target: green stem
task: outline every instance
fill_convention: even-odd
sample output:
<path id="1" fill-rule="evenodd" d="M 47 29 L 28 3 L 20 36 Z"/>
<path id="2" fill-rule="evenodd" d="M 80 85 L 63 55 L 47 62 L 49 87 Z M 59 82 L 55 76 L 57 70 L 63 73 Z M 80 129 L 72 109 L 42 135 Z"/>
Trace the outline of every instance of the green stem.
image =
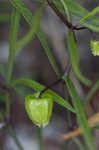
<path id="1" fill-rule="evenodd" d="M 72 141 L 78 146 L 79 150 L 85 150 L 85 149 L 79 139 L 75 138 L 73 138 Z"/>
<path id="2" fill-rule="evenodd" d="M 7 78 L 7 83 L 10 84 L 11 80 L 12 74 L 14 63 L 15 49 L 16 48 L 17 34 L 19 27 L 20 15 L 14 7 L 12 14 L 11 21 L 10 35 L 9 44 L 9 50 L 8 63 Z"/>
<path id="3" fill-rule="evenodd" d="M 39 148 L 39 150 L 43 150 L 43 139 L 42 132 L 42 128 L 36 127 L 37 134 L 38 138 Z"/>
<path id="4" fill-rule="evenodd" d="M 9 52 L 8 61 L 7 76 L 7 81 L 6 81 L 8 85 L 10 85 L 12 76 L 13 69 L 14 63 L 15 50 L 16 46 L 17 39 L 17 35 L 19 27 L 20 15 L 18 11 L 14 8 L 12 13 L 11 22 L 10 36 L 9 43 Z M 15 142 L 19 149 L 19 150 L 23 150 L 23 149 L 20 143 L 17 138 L 15 133 L 11 125 L 8 125 L 8 129 Z M 8 121 L 10 118 L 10 106 L 11 102 L 9 93 L 7 91 L 6 93 L 6 114 Z"/>
<path id="5" fill-rule="evenodd" d="M 8 125 L 8 129 L 10 133 L 10 134 L 13 138 L 16 144 L 19 149 L 20 150 L 24 150 L 17 137 L 16 138 L 16 134 L 12 126 L 10 125 Z"/>
<path id="6" fill-rule="evenodd" d="M 9 121 L 10 115 L 10 96 L 8 92 L 6 92 L 6 116 Z"/>
<path id="7" fill-rule="evenodd" d="M 10 34 L 9 47 L 9 51 L 8 62 L 7 75 L 7 79 L 6 81 L 8 85 L 11 83 L 12 74 L 14 62 L 15 50 L 16 46 L 17 34 L 19 26 L 20 16 L 20 15 L 14 7 L 12 14 L 11 20 L 11 24 Z M 8 92 L 6 92 L 6 114 L 8 121 L 10 117 L 10 96 Z"/>
<path id="8" fill-rule="evenodd" d="M 66 118 L 67 116 L 68 128 L 69 130 L 73 127 L 72 120 L 71 112 L 69 111 L 67 111 L 67 115 Z M 79 139 L 75 137 L 76 138 L 72 138 L 72 142 L 74 142 L 79 148 L 79 150 L 84 150 L 84 148 L 82 144 Z M 68 92 L 66 88 L 66 85 L 64 85 L 63 89 L 64 87 L 63 91 L 64 89 L 64 97 L 69 100 L 69 97 Z M 67 142 L 66 140 L 65 142 Z"/>

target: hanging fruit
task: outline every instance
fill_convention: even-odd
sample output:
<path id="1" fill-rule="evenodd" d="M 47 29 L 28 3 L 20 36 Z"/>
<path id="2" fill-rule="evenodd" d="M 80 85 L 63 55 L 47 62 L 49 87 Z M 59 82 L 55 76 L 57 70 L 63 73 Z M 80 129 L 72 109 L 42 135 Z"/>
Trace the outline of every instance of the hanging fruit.
<path id="1" fill-rule="evenodd" d="M 91 45 L 92 54 L 95 56 L 99 56 L 99 41 L 97 41 L 91 40 L 90 46 Z"/>
<path id="2" fill-rule="evenodd" d="M 40 93 L 38 92 L 31 95 L 28 95 L 25 99 L 25 108 L 27 113 L 29 117 L 32 121 L 33 123 L 40 127 L 40 126 L 45 127 L 49 122 L 52 112 L 53 105 L 53 101 L 51 96 L 49 94 L 45 93 L 41 96 L 40 97 Z"/>

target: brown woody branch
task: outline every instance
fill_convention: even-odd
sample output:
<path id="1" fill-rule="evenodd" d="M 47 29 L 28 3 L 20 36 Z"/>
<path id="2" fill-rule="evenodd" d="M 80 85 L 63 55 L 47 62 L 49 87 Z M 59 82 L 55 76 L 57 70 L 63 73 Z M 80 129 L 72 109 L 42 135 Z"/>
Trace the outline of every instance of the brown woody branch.
<path id="1" fill-rule="evenodd" d="M 82 134 L 82 130 L 79 128 L 78 128 L 73 131 L 66 134 L 64 134 L 60 136 L 62 140 L 64 140 L 72 138 L 76 136 L 80 136 L 78 135 Z M 93 127 L 97 125 L 98 124 L 99 126 L 99 113 L 94 114 L 92 117 L 91 116 L 88 120 L 88 123 L 90 127 Z"/>
<path id="2" fill-rule="evenodd" d="M 51 0 L 51 2 L 48 0 L 47 1 L 48 5 L 49 5 L 60 19 L 70 30 L 79 30 L 88 29 L 85 27 L 79 27 L 79 28 L 75 26 L 74 26 L 69 22 L 68 21 L 64 16 L 58 9 L 54 4 Z"/>

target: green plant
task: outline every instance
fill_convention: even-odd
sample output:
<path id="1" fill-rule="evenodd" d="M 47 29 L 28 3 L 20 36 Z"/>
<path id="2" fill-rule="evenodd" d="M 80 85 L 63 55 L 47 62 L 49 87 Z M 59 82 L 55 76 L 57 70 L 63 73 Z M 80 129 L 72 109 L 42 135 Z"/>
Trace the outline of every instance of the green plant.
<path id="1" fill-rule="evenodd" d="M 85 140 L 90 150 L 96 150 L 91 132 L 92 129 L 89 127 L 87 118 L 85 110 L 85 106 L 90 100 L 92 96 L 99 87 L 99 78 L 93 87 L 88 94 L 86 98 L 85 104 L 83 104 L 74 85 L 73 81 L 69 77 L 69 73 L 72 66 L 72 68 L 74 73 L 78 80 L 83 84 L 90 87 L 92 82 L 83 75 L 80 70 L 79 59 L 76 40 L 75 31 L 83 30 L 87 30 L 93 32 L 99 32 L 99 19 L 95 16 L 99 11 L 99 7 L 97 7 L 90 12 L 86 9 L 79 5 L 78 3 L 71 0 L 54 0 L 50 2 L 50 0 L 34 0 L 42 5 L 38 9 L 34 16 L 31 12 L 26 6 L 22 0 L 10 0 L 7 4 L 3 4 L 1 8 L 7 9 L 10 2 L 13 8 L 11 18 L 10 20 L 10 14 L 0 14 L 0 22 L 6 22 L 11 20 L 9 39 L 9 48 L 8 65 L 6 70 L 1 64 L 0 67 L 0 74 L 4 77 L 5 84 L 0 83 L 0 89 L 5 91 L 5 95 L 6 99 L 4 102 L 6 105 L 6 113 L 1 113 L 3 118 L 7 117 L 7 122 L 10 118 L 11 102 L 11 96 L 10 89 L 13 88 L 17 93 L 22 95 L 22 90 L 21 85 L 23 85 L 32 88 L 36 92 L 40 92 L 40 97 L 34 98 L 32 99 L 24 93 L 26 99 L 25 103 L 26 109 L 31 120 L 40 125 L 44 125 L 48 123 L 51 115 L 52 108 L 52 100 L 57 103 L 61 106 L 64 107 L 73 113 L 74 113 L 77 119 L 77 122 L 81 129 Z M 65 83 L 68 92 L 72 99 L 73 106 L 66 100 L 60 96 L 50 89 L 50 87 L 59 82 L 56 82 L 50 86 L 46 87 L 35 81 L 27 78 L 13 79 L 14 58 L 17 51 L 19 52 L 25 46 L 32 40 L 37 36 L 43 47 L 45 54 L 46 54 L 53 69 L 59 79 L 58 81 Z M 48 5 L 52 9 L 68 29 L 67 38 L 67 42 L 69 53 L 70 62 L 69 69 L 67 68 L 66 72 L 61 78 L 61 74 L 54 58 L 49 47 L 46 39 L 39 25 L 40 19 L 44 9 Z M 42 102 L 43 100 L 47 102 L 51 107 L 47 106 L 47 115 L 45 112 L 43 116 L 44 117 L 38 116 L 35 121 L 35 113 L 31 113 L 32 109 L 30 107 L 30 102 L 36 102 L 40 101 L 41 105 L 44 107 L 43 112 L 46 106 Z M 23 38 L 18 41 L 17 38 L 21 17 L 23 17 L 30 27 L 29 31 Z M 11 134 L 20 150 L 24 150 L 23 149 L 15 134 L 11 124 L 8 121 L 7 126 L 10 133 Z M 92 40 L 91 42 L 91 46 L 93 54 L 96 55 L 99 53 L 97 47 L 99 47 L 99 42 L 97 46 Z M 42 129 L 37 128 L 38 137 L 41 150 L 43 149 L 42 142 Z M 73 25 L 71 16 L 76 16 L 79 20 L 77 24 Z M 72 140 L 78 145 L 80 150 L 84 149 L 77 139 Z M 68 18 L 64 17 L 63 13 L 65 13 Z M 47 98 L 42 95 L 49 95 Z M 37 108 L 37 105 L 34 106 Z"/>

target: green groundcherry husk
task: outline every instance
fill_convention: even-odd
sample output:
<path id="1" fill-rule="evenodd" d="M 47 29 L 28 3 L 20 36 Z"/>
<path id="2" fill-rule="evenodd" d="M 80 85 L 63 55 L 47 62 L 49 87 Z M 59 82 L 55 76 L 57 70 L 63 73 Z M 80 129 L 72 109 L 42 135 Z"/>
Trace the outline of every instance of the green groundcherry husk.
<path id="1" fill-rule="evenodd" d="M 45 93 L 40 97 L 39 98 L 40 93 L 38 92 L 27 96 L 25 99 L 25 108 L 27 113 L 29 117 L 32 121 L 33 123 L 40 127 L 43 126 L 41 127 L 45 127 L 49 122 L 52 112 L 53 105 L 53 101 L 51 96 L 49 94 Z"/>
<path id="2" fill-rule="evenodd" d="M 92 54 L 95 56 L 99 56 L 99 41 L 97 41 L 91 40 L 90 46 L 91 45 Z"/>

